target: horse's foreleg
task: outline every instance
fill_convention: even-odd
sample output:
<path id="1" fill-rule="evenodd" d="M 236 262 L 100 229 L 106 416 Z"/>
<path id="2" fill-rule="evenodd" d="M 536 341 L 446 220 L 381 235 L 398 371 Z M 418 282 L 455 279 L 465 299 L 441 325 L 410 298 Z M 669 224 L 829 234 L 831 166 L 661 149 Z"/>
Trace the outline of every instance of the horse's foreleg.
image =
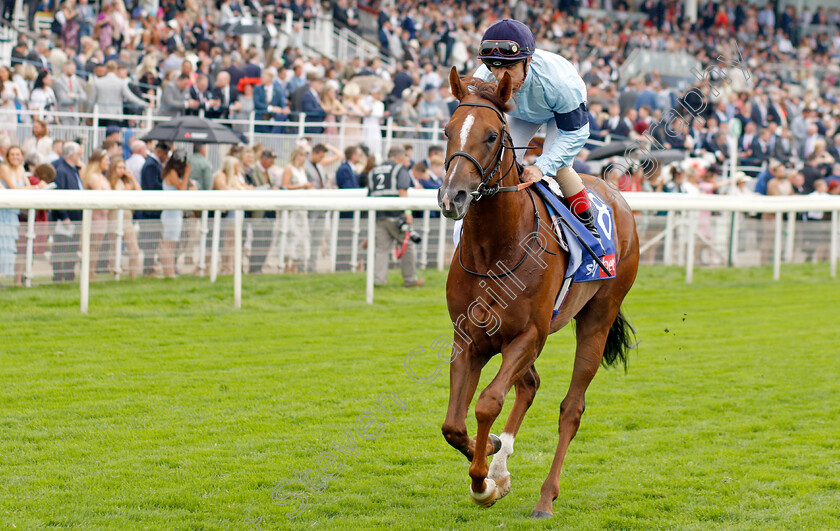
<path id="1" fill-rule="evenodd" d="M 538 333 L 533 327 L 518 337 L 502 351 L 503 360 L 498 373 L 491 383 L 483 390 L 476 403 L 475 414 L 477 421 L 477 431 L 475 441 L 475 451 L 469 473 L 472 479 L 471 488 L 471 496 L 476 503 L 483 506 L 489 506 L 502 496 L 493 479 L 487 479 L 489 469 L 487 461 L 489 433 L 493 423 L 501 412 L 506 395 L 515 382 L 527 373 L 535 360 L 538 350 Z"/>
<path id="2" fill-rule="evenodd" d="M 500 438 L 501 442 L 501 449 L 495 454 L 489 467 L 488 478 L 493 479 L 499 490 L 500 497 L 507 495 L 511 488 L 510 474 L 507 468 L 507 460 L 513 452 L 514 441 L 526 414 L 533 401 L 540 384 L 540 380 L 535 367 L 532 365 L 526 373 L 514 383 L 516 395 L 514 404 Z"/>
<path id="3" fill-rule="evenodd" d="M 469 438 L 466 425 L 466 417 L 468 409 L 476 390 L 480 376 L 481 370 L 488 360 L 475 357 L 471 344 L 456 342 L 453 348 L 453 352 L 460 352 L 450 364 L 450 397 L 446 416 L 442 429 L 443 435 L 449 444 L 464 454 L 468 459 L 472 460 L 474 452 L 474 441 Z"/>
<path id="4" fill-rule="evenodd" d="M 580 424 L 581 417 L 585 409 L 585 392 L 597 372 L 602 358 L 609 327 L 604 328 L 604 323 L 612 323 L 617 313 L 618 309 L 611 315 L 593 311 L 588 306 L 577 317 L 576 340 L 577 344 L 572 379 L 569 390 L 560 407 L 559 429 L 559 441 L 549 474 L 542 486 L 540 499 L 532 513 L 534 517 L 544 518 L 553 516 L 552 502 L 559 496 L 559 482 L 562 465 L 569 445 L 576 433 Z"/>

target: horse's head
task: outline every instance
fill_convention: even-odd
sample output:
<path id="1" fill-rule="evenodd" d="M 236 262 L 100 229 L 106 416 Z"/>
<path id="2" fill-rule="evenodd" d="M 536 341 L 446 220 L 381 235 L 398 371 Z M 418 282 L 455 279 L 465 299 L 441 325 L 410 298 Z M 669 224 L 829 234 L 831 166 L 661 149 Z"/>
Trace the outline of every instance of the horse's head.
<path id="1" fill-rule="evenodd" d="M 453 95 L 460 103 L 445 129 L 447 140 L 445 175 L 438 193 L 438 202 L 443 215 L 452 219 L 460 219 L 464 217 L 475 193 L 480 193 L 488 187 L 497 183 L 503 177 L 499 172 L 504 153 L 505 140 L 508 135 L 504 115 L 509 109 L 508 102 L 512 93 L 512 81 L 506 73 L 498 85 L 475 79 L 463 83 L 454 66 L 450 73 L 450 86 Z"/>

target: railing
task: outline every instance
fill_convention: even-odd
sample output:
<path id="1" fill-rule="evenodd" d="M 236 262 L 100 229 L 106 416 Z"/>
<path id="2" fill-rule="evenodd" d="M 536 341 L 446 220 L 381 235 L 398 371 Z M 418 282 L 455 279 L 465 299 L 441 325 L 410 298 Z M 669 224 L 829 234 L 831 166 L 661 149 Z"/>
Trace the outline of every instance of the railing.
<path id="1" fill-rule="evenodd" d="M 215 280 L 218 256 L 221 210 L 234 211 L 234 243 L 233 248 L 234 306 L 241 307 L 242 243 L 243 211 L 279 211 L 278 222 L 283 224 L 283 212 L 298 211 L 353 212 L 357 236 L 361 212 L 367 212 L 367 302 L 373 303 L 373 276 L 375 241 L 375 212 L 382 210 L 420 210 L 425 212 L 423 222 L 426 235 L 429 231 L 429 213 L 438 210 L 435 190 L 410 190 L 408 198 L 363 198 L 364 190 L 278 191 L 261 191 L 230 193 L 216 192 L 186 192 L 176 193 L 143 191 L 121 192 L 82 191 L 7 190 L 0 193 L 0 209 L 21 209 L 31 211 L 27 228 L 27 271 L 31 272 L 31 259 L 36 231 L 34 209 L 66 209 L 83 210 L 81 226 L 81 310 L 87 312 L 89 295 L 92 210 L 179 210 L 202 211 L 202 250 L 208 233 L 209 211 L 214 211 L 213 254 L 211 261 L 211 280 Z M 665 264 L 670 264 L 674 253 L 674 234 L 681 229 L 685 245 L 682 255 L 686 265 L 686 282 L 692 282 L 696 240 L 702 237 L 698 232 L 698 212 L 768 213 L 775 214 L 773 225 L 773 253 L 774 279 L 779 280 L 782 257 L 783 214 L 788 214 L 786 256 L 790 261 L 795 222 L 792 213 L 818 211 L 831 213 L 829 262 L 831 277 L 836 276 L 840 204 L 840 197 L 784 197 L 692 196 L 682 194 L 628 193 L 623 195 L 635 211 L 667 211 L 665 230 L 644 243 L 642 254 L 664 239 Z M 449 235 L 447 219 L 441 216 L 438 222 L 438 239 L 437 268 L 443 270 L 445 258 L 444 251 Z M 734 243 L 738 236 L 738 216 L 733 216 L 730 237 Z M 117 250 L 121 249 L 120 232 L 118 227 Z"/>

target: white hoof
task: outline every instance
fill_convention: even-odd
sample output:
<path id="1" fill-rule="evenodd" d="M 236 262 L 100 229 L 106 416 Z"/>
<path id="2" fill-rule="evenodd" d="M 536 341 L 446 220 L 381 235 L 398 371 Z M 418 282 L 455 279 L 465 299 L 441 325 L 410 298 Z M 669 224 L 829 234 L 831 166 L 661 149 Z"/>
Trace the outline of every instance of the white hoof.
<path id="1" fill-rule="evenodd" d="M 493 479 L 496 483 L 497 489 L 499 493 L 499 500 L 505 496 L 510 492 L 512 487 L 511 482 L 510 473 L 508 475 L 502 478 Z"/>
<path id="2" fill-rule="evenodd" d="M 486 490 L 481 493 L 474 492 L 470 484 L 470 496 L 474 503 L 482 507 L 491 507 L 501 496 L 497 487 L 496 482 L 492 479 L 486 477 L 485 482 Z"/>

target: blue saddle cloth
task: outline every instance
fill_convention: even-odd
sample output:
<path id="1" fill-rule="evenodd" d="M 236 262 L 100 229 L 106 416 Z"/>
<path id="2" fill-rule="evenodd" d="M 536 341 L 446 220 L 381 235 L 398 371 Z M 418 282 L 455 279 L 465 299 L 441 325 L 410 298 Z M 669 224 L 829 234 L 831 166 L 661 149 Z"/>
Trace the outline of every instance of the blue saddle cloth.
<path id="1" fill-rule="evenodd" d="M 569 259 L 562 286 L 555 303 L 552 319 L 558 314 L 572 283 L 614 278 L 616 273 L 615 232 L 614 216 L 611 208 L 603 199 L 591 190 L 587 189 L 595 218 L 595 225 L 601 237 L 600 243 L 565 205 L 544 181 L 539 181 L 532 187 L 547 208 L 555 231 L 559 229 L 568 248 Z M 607 275 L 581 244 L 580 240 L 584 241 L 599 257 L 611 274 Z"/>

